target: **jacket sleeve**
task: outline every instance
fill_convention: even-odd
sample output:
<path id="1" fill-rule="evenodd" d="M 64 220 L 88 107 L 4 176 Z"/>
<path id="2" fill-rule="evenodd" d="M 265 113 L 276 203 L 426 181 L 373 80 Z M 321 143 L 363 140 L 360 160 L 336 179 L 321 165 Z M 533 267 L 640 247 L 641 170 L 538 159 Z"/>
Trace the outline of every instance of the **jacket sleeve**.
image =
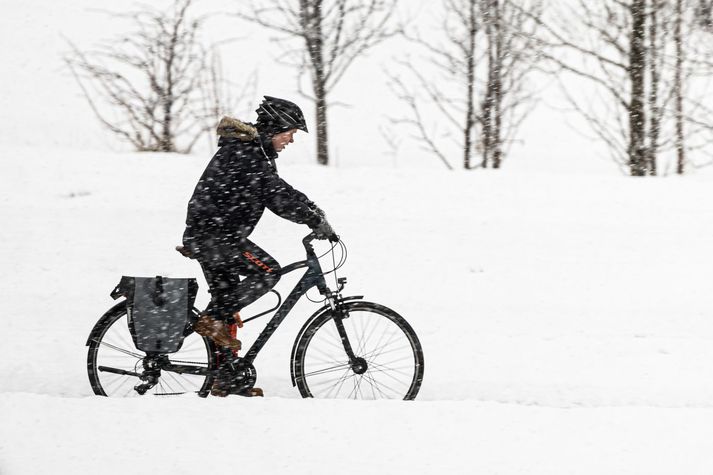
<path id="1" fill-rule="evenodd" d="M 277 174 L 265 161 L 260 166 L 261 183 L 260 190 L 262 200 L 268 209 L 283 218 L 299 224 L 306 224 L 312 228 L 320 224 L 322 217 L 316 212 L 317 206 L 302 193 L 295 189 L 282 179 Z"/>

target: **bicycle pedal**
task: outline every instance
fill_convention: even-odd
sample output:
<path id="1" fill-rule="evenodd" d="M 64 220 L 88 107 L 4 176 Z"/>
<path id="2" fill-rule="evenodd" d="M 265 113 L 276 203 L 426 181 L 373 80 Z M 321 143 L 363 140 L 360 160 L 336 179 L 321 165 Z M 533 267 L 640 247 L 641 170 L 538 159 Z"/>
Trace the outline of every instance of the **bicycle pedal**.
<path id="1" fill-rule="evenodd" d="M 139 395 L 143 395 L 155 385 L 151 383 L 143 383 L 145 384 L 140 384 L 135 386 L 134 389 Z"/>

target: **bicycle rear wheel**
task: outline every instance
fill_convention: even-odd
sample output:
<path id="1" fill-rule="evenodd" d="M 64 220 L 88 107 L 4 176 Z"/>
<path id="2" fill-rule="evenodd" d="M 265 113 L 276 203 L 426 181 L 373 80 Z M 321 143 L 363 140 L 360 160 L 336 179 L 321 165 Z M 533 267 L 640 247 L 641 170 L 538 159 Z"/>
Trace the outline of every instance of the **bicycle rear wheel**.
<path id="1" fill-rule="evenodd" d="M 400 315 L 384 306 L 368 302 L 356 301 L 342 304 L 345 316 L 343 323 L 358 363 L 350 362 L 338 333 L 331 310 L 320 315 L 303 330 L 298 338 L 292 362 L 296 384 L 303 397 L 335 398 L 340 399 L 414 399 L 417 395 L 423 379 L 424 363 L 422 347 L 413 329 Z"/>
<path id="2" fill-rule="evenodd" d="M 125 303 L 121 302 L 104 315 L 97 323 L 92 331 L 88 344 L 87 370 L 91 387 L 96 395 L 115 397 L 132 397 L 143 395 L 134 388 L 145 382 L 139 377 L 145 374 L 144 362 L 147 355 L 135 347 L 129 330 Z M 195 366 L 209 370 L 207 375 L 179 374 L 162 370 L 157 383 L 145 393 L 159 396 L 195 393 L 204 396 L 208 394 L 214 378 L 212 372 L 217 365 L 215 360 L 216 352 L 214 345 L 206 338 L 191 332 L 185 339 L 179 351 L 165 356 L 171 363 Z"/>

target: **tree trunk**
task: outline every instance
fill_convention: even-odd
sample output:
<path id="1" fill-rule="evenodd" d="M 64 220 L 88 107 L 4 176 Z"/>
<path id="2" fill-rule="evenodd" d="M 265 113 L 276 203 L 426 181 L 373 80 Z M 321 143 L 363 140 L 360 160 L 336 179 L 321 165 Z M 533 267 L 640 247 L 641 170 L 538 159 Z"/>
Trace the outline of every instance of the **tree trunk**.
<path id="1" fill-rule="evenodd" d="M 632 176 L 644 176 L 646 172 L 646 159 L 645 138 L 646 134 L 645 109 L 645 80 L 644 76 L 646 64 L 645 31 L 646 14 L 645 10 L 646 0 L 633 0 L 630 9 L 632 20 L 632 26 L 630 44 L 629 66 L 628 71 L 631 84 L 631 94 L 629 108 L 629 148 L 628 152 L 630 172 Z"/>
<path id="2" fill-rule="evenodd" d="M 172 111 L 175 100 L 174 93 L 175 79 L 173 73 L 173 67 L 176 60 L 178 40 L 178 29 L 181 21 L 179 18 L 172 26 L 173 28 L 169 43 L 165 52 L 166 85 L 162 99 L 163 104 L 163 123 L 160 147 L 160 151 L 165 152 L 174 152 L 175 150 L 173 125 L 172 122 L 173 115 Z M 180 15 L 182 19 L 183 11 Z"/>
<path id="3" fill-rule="evenodd" d="M 492 81 L 494 109 L 493 107 L 494 125 L 491 136 L 491 142 L 493 162 L 493 168 L 497 169 L 500 168 L 502 157 L 502 105 L 503 57 L 502 45 L 503 39 L 502 29 L 501 6 L 498 0 L 493 0 L 494 18 L 494 28 L 493 34 L 495 42 L 495 58 L 493 76 Z"/>
<path id="4" fill-rule="evenodd" d="M 660 84 L 660 74 L 658 68 L 658 12 L 662 4 L 659 0 L 655 0 L 651 6 L 651 16 L 649 28 L 650 87 L 648 103 L 649 102 L 650 123 L 649 126 L 649 144 L 647 148 L 647 171 L 649 175 L 654 176 L 657 174 L 657 168 L 658 142 L 660 134 L 661 111 L 658 102 L 658 95 Z"/>
<path id="5" fill-rule="evenodd" d="M 475 6 L 476 0 L 470 0 L 469 5 L 469 36 L 467 66 L 467 96 L 466 119 L 464 133 L 464 168 L 467 170 L 471 168 L 472 142 L 472 134 L 475 123 L 474 98 L 475 66 L 475 39 L 477 32 L 477 28 Z"/>
<path id="6" fill-rule="evenodd" d="M 317 162 L 322 165 L 328 165 L 329 162 L 328 147 L 327 108 L 326 95 L 323 84 L 316 82 L 315 89 L 317 132 L 316 138 L 317 154 Z"/>
<path id="7" fill-rule="evenodd" d="M 674 38 L 676 50 L 676 62 L 674 83 L 675 105 L 675 145 L 677 153 L 677 174 L 684 174 L 685 155 L 684 132 L 683 95 L 683 80 L 682 76 L 683 70 L 682 22 L 683 12 L 682 0 L 676 0 L 676 12 L 674 32 Z"/>
<path id="8" fill-rule="evenodd" d="M 487 42 L 488 72 L 487 76 L 488 80 L 482 107 L 482 151 L 483 155 L 482 162 L 482 167 L 487 168 L 490 160 L 492 148 L 492 130 L 493 128 L 492 113 L 494 99 L 493 90 L 494 54 L 493 28 L 492 21 L 492 0 L 488 0 L 483 11 L 483 21 L 485 25 Z"/>
<path id="9" fill-rule="evenodd" d="M 172 110 L 174 100 L 170 82 L 167 86 L 167 90 L 162 100 L 163 104 L 163 116 L 160 146 L 159 147 L 161 152 L 173 152 L 174 150 L 172 124 Z M 170 73 L 167 80 L 170 81 Z"/>
<path id="10" fill-rule="evenodd" d="M 327 91 L 325 77 L 325 68 L 323 56 L 322 15 L 322 1 L 310 2 L 302 0 L 301 5 L 301 12 L 307 49 L 309 55 L 312 75 L 312 81 L 315 98 L 317 129 L 316 140 L 317 162 L 322 165 L 329 165 L 327 125 Z"/>

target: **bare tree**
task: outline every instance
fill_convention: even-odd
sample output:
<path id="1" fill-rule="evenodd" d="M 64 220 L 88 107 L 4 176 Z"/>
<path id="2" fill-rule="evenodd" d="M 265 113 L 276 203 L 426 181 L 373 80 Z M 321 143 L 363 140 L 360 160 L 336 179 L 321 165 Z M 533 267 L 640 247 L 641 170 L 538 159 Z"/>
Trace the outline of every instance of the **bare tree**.
<path id="1" fill-rule="evenodd" d="M 488 71 L 484 94 L 481 118 L 482 124 L 482 146 L 483 154 L 482 165 L 485 169 L 492 160 L 494 168 L 498 168 L 500 164 L 499 133 L 499 127 L 496 123 L 498 118 L 497 109 L 500 101 L 498 97 L 501 90 L 500 71 L 502 64 L 502 46 L 501 42 L 502 30 L 500 6 L 499 0 L 487 0 L 481 2 L 482 20 L 485 27 L 486 40 L 487 44 L 486 51 Z"/>
<path id="2" fill-rule="evenodd" d="M 520 124 L 529 111 L 528 105 L 532 104 L 533 96 L 525 91 L 526 76 L 534 70 L 539 59 L 535 49 L 536 41 L 534 36 L 540 24 L 534 20 L 540 18 L 543 6 L 540 1 L 508 0 L 481 0 L 481 12 L 485 34 L 487 66 L 487 81 L 484 85 L 483 104 L 480 118 L 482 151 L 482 167 L 500 168 L 504 154 L 504 146 L 511 142 Z M 507 127 L 503 122 L 508 120 Z"/>
<path id="3" fill-rule="evenodd" d="M 543 54 L 555 67 L 554 71 L 560 78 L 563 71 L 590 81 L 608 96 L 604 102 L 596 101 L 590 109 L 569 95 L 570 102 L 590 123 L 594 131 L 608 146 L 619 163 L 625 163 L 632 175 L 645 175 L 653 162 L 646 146 L 646 107 L 652 99 L 658 100 L 659 77 L 655 77 L 658 71 L 652 71 L 653 83 L 656 87 L 647 98 L 645 91 L 645 82 L 647 59 L 645 0 L 606 0 L 594 3 L 582 0 L 573 2 L 560 2 L 561 8 L 552 10 L 552 17 L 542 24 L 547 39 L 543 41 Z M 623 112 L 616 112 L 616 120 L 612 121 L 610 115 L 610 104 Z M 649 139 L 658 139 L 655 134 L 648 134 Z"/>
<path id="4" fill-rule="evenodd" d="M 690 33 L 701 19 L 694 15 L 693 0 L 604 0 L 597 2 L 567 0 L 558 2 L 560 8 L 553 8 L 551 16 L 542 23 L 544 34 L 542 44 L 543 55 L 553 67 L 552 72 L 561 78 L 565 72 L 590 82 L 599 93 L 589 100 L 574 96 L 568 87 L 564 87 L 572 105 L 590 124 L 596 135 L 607 144 L 614 158 L 633 176 L 656 175 L 660 170 L 658 163 L 661 153 L 676 150 L 676 171 L 682 174 L 687 160 L 686 151 L 703 145 L 699 139 L 694 146 L 691 139 L 698 136 L 709 127 L 710 119 L 703 118 L 705 85 L 698 81 L 694 88 L 687 84 L 702 72 L 702 56 L 695 45 L 696 40 Z M 708 0 L 694 0 L 700 2 L 697 9 Z"/>
<path id="5" fill-rule="evenodd" d="M 239 17 L 277 32 L 287 39 L 300 39 L 300 44 L 297 49 L 288 51 L 286 62 L 297 69 L 299 82 L 305 72 L 309 72 L 311 80 L 311 93 L 305 95 L 315 103 L 317 134 L 317 162 L 326 166 L 329 162 L 328 119 L 329 95 L 354 61 L 371 48 L 396 33 L 397 29 L 388 26 L 396 7 L 397 0 L 261 0 L 256 2 L 250 1 L 240 7 Z M 294 55 L 296 62 L 289 61 Z"/>
<path id="6" fill-rule="evenodd" d="M 648 40 L 650 84 L 648 95 L 649 117 L 648 145 L 646 149 L 646 164 L 647 172 L 651 175 L 657 175 L 657 162 L 656 158 L 658 153 L 661 130 L 662 111 L 660 101 L 662 58 L 661 52 L 663 48 L 661 26 L 659 19 L 664 0 L 652 0 L 652 5 L 650 11 L 650 18 L 648 30 Z"/>
<path id="7" fill-rule="evenodd" d="M 136 30 L 129 34 L 103 43 L 92 51 L 83 51 L 71 43 L 71 52 L 65 59 L 90 106 L 101 123 L 112 132 L 132 144 L 137 151 L 189 152 L 202 134 L 213 127 L 230 102 L 223 80 L 217 50 L 210 55 L 198 40 L 202 20 L 188 18 L 187 11 L 193 0 L 176 0 L 169 11 L 145 10 L 117 15 L 133 22 Z"/>
<path id="8" fill-rule="evenodd" d="M 460 43 L 457 39 L 455 42 L 461 44 L 461 52 L 465 57 L 465 65 L 466 93 L 465 100 L 466 106 L 465 123 L 463 129 L 464 136 L 463 147 L 463 165 L 466 170 L 472 168 L 471 161 L 471 157 L 473 149 L 473 134 L 476 124 L 476 97 L 475 93 L 476 65 L 476 37 L 478 32 L 479 22 L 477 15 L 477 6 L 475 1 L 468 1 L 467 6 L 467 14 L 462 17 L 465 28 L 465 41 Z M 450 4 L 446 4 L 446 9 L 455 5 Z"/>
<path id="9" fill-rule="evenodd" d="M 629 58 L 627 71 L 631 88 L 630 100 L 628 109 L 629 127 L 629 165 L 632 175 L 641 176 L 645 175 L 647 171 L 646 148 L 646 115 L 645 106 L 646 102 L 645 85 L 645 76 L 647 63 L 646 59 L 646 0 L 632 0 L 629 7 L 631 22 L 629 49 Z"/>
<path id="10" fill-rule="evenodd" d="M 675 60 L 675 66 L 674 83 L 673 87 L 675 99 L 675 146 L 677 157 L 677 165 L 676 169 L 678 174 L 683 174 L 685 161 L 684 128 L 684 119 L 683 100 L 684 96 L 683 85 L 683 66 L 684 62 L 683 51 L 683 33 L 682 29 L 683 19 L 683 0 L 676 0 L 674 26 Z"/>
<path id="11" fill-rule="evenodd" d="M 436 73 L 433 77 L 427 76 L 415 60 L 398 62 L 415 80 L 415 86 L 409 86 L 402 74 L 392 74 L 392 86 L 398 97 L 409 107 L 409 117 L 392 118 L 394 122 L 409 125 L 416 133 L 415 137 L 448 168 L 452 168 L 447 158 L 446 148 L 455 142 L 463 157 L 463 168 L 468 169 L 474 168 L 473 154 L 478 150 L 483 154 L 479 167 L 499 168 L 508 147 L 512 142 L 533 98 L 527 89 L 527 77 L 534 69 L 536 62 L 534 31 L 538 25 L 529 15 L 539 18 L 542 4 L 539 0 L 443 0 L 444 14 L 440 29 L 444 37 L 441 42 L 423 40 L 417 32 L 408 32 L 407 37 L 425 50 L 425 61 Z M 432 114 L 423 112 L 430 109 L 438 113 L 443 120 L 438 120 L 434 131 L 427 123 Z"/>

